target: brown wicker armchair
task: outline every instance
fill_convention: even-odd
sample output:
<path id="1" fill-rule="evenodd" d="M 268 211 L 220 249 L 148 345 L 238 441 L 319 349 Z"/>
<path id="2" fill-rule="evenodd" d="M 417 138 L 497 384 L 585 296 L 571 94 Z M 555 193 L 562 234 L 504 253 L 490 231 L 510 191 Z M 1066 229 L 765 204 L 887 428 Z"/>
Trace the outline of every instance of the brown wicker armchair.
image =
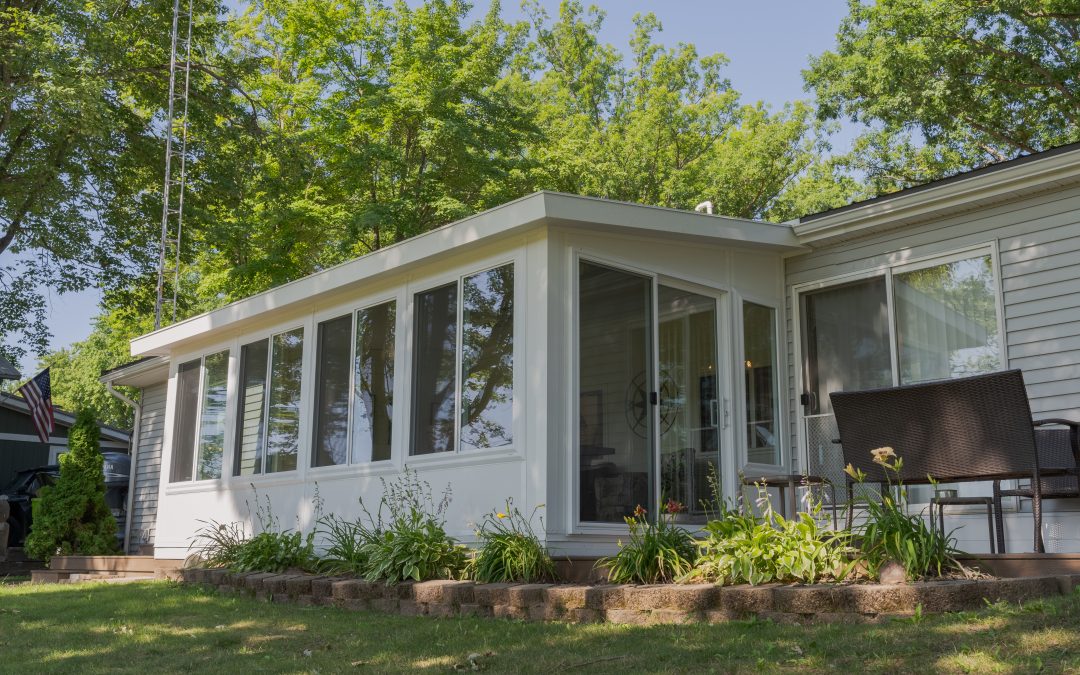
<path id="1" fill-rule="evenodd" d="M 945 482 L 970 482 L 1032 477 L 1032 507 L 1035 524 L 1034 550 L 1042 553 L 1041 522 L 1042 483 L 1029 403 L 1021 372 L 1011 370 L 977 376 L 856 392 L 834 392 L 830 394 L 845 462 L 866 473 L 868 481 L 883 483 L 887 478 L 883 468 L 872 461 L 870 450 L 890 445 L 903 460 L 901 479 L 907 484 L 927 484 L 931 480 Z M 852 515 L 850 507 L 847 519 L 850 525 Z M 852 486 L 849 479 L 849 500 L 852 494 Z"/>
<path id="2" fill-rule="evenodd" d="M 1035 422 L 1035 438 L 1039 463 L 1043 476 L 1041 483 L 1041 499 L 1074 498 L 1080 497 L 1080 422 L 1061 419 L 1046 419 Z M 1010 489 L 1001 489 L 1001 480 L 994 480 L 993 497 L 998 553 L 1005 553 L 1005 545 L 1002 498 L 1009 496 L 1032 498 L 1034 494 L 1031 485 Z"/>

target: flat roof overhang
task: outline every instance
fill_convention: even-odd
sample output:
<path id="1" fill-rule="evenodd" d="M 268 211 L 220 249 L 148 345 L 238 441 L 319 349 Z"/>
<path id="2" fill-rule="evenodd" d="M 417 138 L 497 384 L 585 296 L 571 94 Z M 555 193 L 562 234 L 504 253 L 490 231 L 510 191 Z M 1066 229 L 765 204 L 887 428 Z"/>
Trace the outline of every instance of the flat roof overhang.
<path id="1" fill-rule="evenodd" d="M 132 356 L 165 356 L 177 345 L 228 328 L 235 330 L 266 316 L 293 310 L 319 297 L 355 288 L 390 274 L 401 272 L 479 243 L 493 242 L 543 226 L 563 226 L 626 234 L 658 234 L 678 240 L 772 251 L 782 255 L 810 250 L 798 242 L 790 225 L 734 218 L 550 192 L 538 192 L 436 229 L 366 255 L 133 339 L 131 345 Z"/>

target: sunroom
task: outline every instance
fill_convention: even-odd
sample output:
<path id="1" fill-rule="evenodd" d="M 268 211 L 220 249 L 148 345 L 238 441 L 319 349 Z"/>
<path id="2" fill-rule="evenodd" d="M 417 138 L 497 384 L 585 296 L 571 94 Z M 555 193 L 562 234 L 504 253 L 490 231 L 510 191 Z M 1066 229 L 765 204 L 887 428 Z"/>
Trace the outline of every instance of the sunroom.
<path id="1" fill-rule="evenodd" d="M 783 257 L 802 250 L 788 226 L 549 193 L 539 193 L 133 340 L 133 355 L 166 357 L 169 363 L 154 553 L 159 557 L 183 558 L 200 521 L 255 521 L 260 507 L 286 527 L 312 528 L 316 510 L 352 518 L 379 500 L 384 484 L 409 467 L 438 493 L 450 486 L 447 531 L 468 542 L 483 514 L 511 500 L 526 513 L 542 504 L 543 535 L 555 553 L 589 555 L 610 552 L 635 506 L 655 509 L 664 498 L 688 505 L 687 523 L 703 521 L 699 500 L 714 494 L 735 495 L 739 473 L 779 472 L 790 466 L 790 425 L 780 392 L 786 389 Z"/>

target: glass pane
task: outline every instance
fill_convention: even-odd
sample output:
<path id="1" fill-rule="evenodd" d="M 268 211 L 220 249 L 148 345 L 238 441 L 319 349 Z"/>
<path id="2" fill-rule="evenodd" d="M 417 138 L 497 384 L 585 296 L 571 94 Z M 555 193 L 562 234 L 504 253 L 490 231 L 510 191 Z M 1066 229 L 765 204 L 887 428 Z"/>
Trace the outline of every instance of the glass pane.
<path id="1" fill-rule="evenodd" d="M 803 347 L 806 390 L 810 400 L 803 412 L 808 415 L 831 414 L 830 391 L 855 391 L 892 385 L 892 369 L 888 333 L 889 327 L 885 277 L 877 277 L 843 286 L 830 288 L 802 295 Z"/>
<path id="2" fill-rule="evenodd" d="M 172 454 L 171 481 L 174 482 L 191 480 L 193 475 L 193 463 L 199 390 L 199 385 L 201 360 L 196 360 L 179 365 L 178 369 L 177 396 Z"/>
<path id="3" fill-rule="evenodd" d="M 716 365 L 717 345 L 715 299 L 681 290 L 659 286 L 659 348 L 660 364 L 659 413 L 661 460 L 661 501 L 674 498 L 689 509 L 679 517 L 680 522 L 704 522 L 706 513 L 701 502 L 708 502 L 711 496 L 710 481 L 719 479 L 719 448 Z"/>
<path id="4" fill-rule="evenodd" d="M 414 360 L 414 374 L 412 454 L 417 455 L 455 450 L 454 419 L 456 384 L 457 293 L 458 287 L 455 283 L 418 294 L 415 299 L 416 319 L 416 340 Z"/>
<path id="5" fill-rule="evenodd" d="M 901 383 L 909 383 L 958 377 L 993 371 L 999 368 L 999 341 L 994 280 L 990 256 L 983 256 L 894 275 L 894 289 Z"/>
<path id="6" fill-rule="evenodd" d="M 652 489 L 653 475 L 652 433 L 653 413 L 648 396 L 654 389 L 651 373 L 651 279 L 589 263 L 581 262 L 579 269 L 579 329 L 580 435 L 579 439 L 580 517 L 581 521 L 620 522 L 639 505 L 653 511 Z"/>
<path id="7" fill-rule="evenodd" d="M 225 421 L 229 355 L 228 350 L 205 356 L 204 364 L 205 372 L 203 387 L 202 406 L 198 458 L 198 480 L 220 478 L 221 474 L 225 429 Z"/>
<path id="8" fill-rule="evenodd" d="M 264 429 L 263 425 L 266 399 L 267 367 L 269 340 L 265 339 L 241 347 L 239 380 L 241 384 L 238 399 L 237 449 L 236 458 L 235 475 L 244 476 L 262 473 L 262 465 L 264 446 Z"/>
<path id="9" fill-rule="evenodd" d="M 351 341 L 352 315 L 347 315 L 318 324 L 315 393 L 315 411 L 313 449 L 313 466 L 339 465 L 347 463 L 348 444 L 349 368 Z"/>
<path id="10" fill-rule="evenodd" d="M 295 470 L 297 463 L 303 340 L 303 329 L 299 328 L 291 331 L 273 336 L 272 345 L 266 461 L 266 473 Z"/>
<path id="11" fill-rule="evenodd" d="M 463 285 L 462 380 L 461 438 L 463 447 L 484 448 L 504 446 L 512 443 L 513 383 L 513 310 L 514 282 L 513 265 L 508 265 L 466 278 Z"/>
<path id="12" fill-rule="evenodd" d="M 394 377 L 394 363 L 396 306 L 393 301 L 375 307 L 359 310 L 356 314 L 357 335 L 354 366 L 353 453 L 352 462 L 364 462 L 386 460 L 391 459 L 391 443 Z"/>
<path id="13" fill-rule="evenodd" d="M 777 353 L 774 309 L 748 302 L 743 302 L 744 359 L 747 424 L 747 462 L 779 465 L 781 460 L 778 439 L 778 400 L 776 394 Z"/>

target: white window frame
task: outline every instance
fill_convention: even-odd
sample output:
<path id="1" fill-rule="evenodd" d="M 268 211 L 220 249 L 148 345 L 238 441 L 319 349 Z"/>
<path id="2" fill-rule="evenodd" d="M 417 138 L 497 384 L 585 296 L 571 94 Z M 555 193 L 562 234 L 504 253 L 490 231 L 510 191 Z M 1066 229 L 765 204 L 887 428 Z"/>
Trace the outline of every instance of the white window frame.
<path id="1" fill-rule="evenodd" d="M 395 467 L 397 440 L 402 417 L 399 413 L 401 392 L 402 324 L 403 305 L 402 292 L 393 292 L 387 294 L 372 296 L 358 304 L 354 302 L 346 306 L 320 311 L 313 318 L 312 373 L 312 398 L 309 406 L 305 406 L 311 413 L 310 445 L 307 460 L 307 470 L 316 474 L 343 472 L 355 473 L 365 467 L 374 472 L 391 470 Z M 357 321 L 359 312 L 390 303 L 394 304 L 394 342 L 392 348 L 394 359 L 394 380 L 392 393 L 394 400 L 392 417 L 391 456 L 386 459 L 361 462 L 354 459 L 354 439 L 353 434 L 355 370 L 357 331 Z M 318 423 L 318 416 L 315 397 L 318 383 L 314 381 L 318 371 L 319 349 L 318 337 L 320 324 L 347 316 L 351 317 L 350 332 L 347 430 L 347 459 L 346 463 L 316 466 L 314 441 Z"/>
<path id="2" fill-rule="evenodd" d="M 486 460 L 505 455 L 508 459 L 519 458 L 522 439 L 521 409 L 525 384 L 524 379 L 524 308 L 526 285 L 523 252 L 519 251 L 511 255 L 502 255 L 477 262 L 467 267 L 456 267 L 453 272 L 427 278 L 407 286 L 408 309 L 407 318 L 408 333 L 402 378 L 407 385 L 407 398 L 400 407 L 403 414 L 394 416 L 401 420 L 404 436 L 402 448 L 405 463 L 420 466 L 438 465 L 447 462 L 456 463 L 463 458 L 483 456 Z M 512 357 L 513 361 L 512 384 L 513 388 L 511 433 L 512 439 L 510 444 L 481 448 L 463 447 L 461 437 L 461 399 L 463 356 L 464 279 L 507 266 L 512 268 L 514 277 L 513 300 L 514 304 Z M 454 422 L 454 448 L 448 451 L 413 455 L 413 427 L 416 391 L 414 383 L 417 339 L 415 320 L 417 296 L 456 283 L 457 292 L 456 307 Z M 395 379 L 400 371 L 395 365 Z"/>
<path id="3" fill-rule="evenodd" d="M 238 409 L 240 381 L 240 354 L 243 347 L 265 340 L 268 342 L 266 369 L 266 392 L 263 403 L 262 422 L 263 446 L 260 461 L 260 472 L 249 475 L 236 474 L 236 457 L 230 456 L 230 479 L 251 482 L 259 482 L 283 476 L 295 476 L 302 473 L 304 464 L 301 459 L 305 454 L 305 446 L 310 450 L 310 443 L 305 442 L 305 416 L 304 411 L 308 409 L 306 391 L 311 389 L 307 374 L 308 364 L 314 360 L 310 356 L 309 335 L 308 324 L 304 323 L 292 323 L 286 327 L 251 335 L 242 336 L 237 340 L 236 353 L 237 367 L 229 380 L 235 380 L 236 393 L 234 397 L 237 403 L 232 413 L 233 436 L 230 440 L 236 452 L 235 433 L 236 417 L 239 413 Z M 302 356 L 299 401 L 297 456 L 297 466 L 290 470 L 267 473 L 266 468 L 268 435 L 270 391 L 272 383 L 272 368 L 275 336 L 300 330 L 302 335 Z"/>
<path id="4" fill-rule="evenodd" d="M 186 480 L 174 480 L 172 476 L 173 468 L 172 458 L 177 451 L 176 442 L 179 421 L 176 417 L 176 407 L 175 402 L 170 415 L 173 421 L 168 431 L 170 452 L 168 468 L 169 474 L 168 484 L 172 486 L 203 485 L 220 481 L 231 471 L 226 471 L 226 462 L 230 460 L 230 451 L 231 440 L 229 436 L 231 426 L 229 418 L 235 391 L 232 375 L 232 367 L 235 356 L 231 345 L 225 345 L 217 348 L 190 355 L 176 362 L 174 396 L 177 403 L 179 399 L 179 377 L 180 367 L 195 361 L 199 362 L 199 372 L 196 409 L 194 419 L 194 442 L 191 465 L 192 477 Z M 206 380 L 206 357 L 222 353 L 227 354 L 226 381 L 225 436 L 222 449 L 222 463 L 220 475 L 216 477 L 198 479 L 198 465 L 201 440 L 201 427 Z"/>
<path id="5" fill-rule="evenodd" d="M 745 475 L 783 473 L 789 473 L 790 458 L 787 421 L 784 389 L 782 385 L 781 373 L 786 372 L 783 354 L 782 309 L 776 301 L 745 293 L 736 293 L 735 298 L 733 332 L 739 355 L 740 376 L 736 378 L 735 387 L 736 404 L 735 419 L 741 421 L 736 441 L 739 454 L 738 463 Z M 749 423 L 745 377 L 742 369 L 746 361 L 744 306 L 747 302 L 770 309 L 773 313 L 774 363 L 773 384 L 776 400 L 775 441 L 777 445 L 777 464 L 753 463 L 749 462 L 749 447 L 747 441 L 747 431 Z"/>
<path id="6" fill-rule="evenodd" d="M 888 316 L 888 335 L 893 386 L 899 386 L 900 381 L 898 337 L 894 296 L 894 275 L 987 255 L 991 257 L 996 314 L 999 337 L 999 370 L 1009 369 L 1004 312 L 1003 292 L 998 240 L 991 240 L 941 253 L 914 257 L 906 260 L 882 263 L 868 268 L 809 282 L 791 285 L 790 294 L 795 383 L 794 400 L 795 410 L 797 451 L 804 474 L 809 464 L 808 447 L 799 397 L 805 390 L 803 367 L 803 330 L 800 299 L 803 294 L 858 281 L 881 277 L 885 279 Z M 911 508 L 924 507 L 926 503 L 911 503 Z"/>

